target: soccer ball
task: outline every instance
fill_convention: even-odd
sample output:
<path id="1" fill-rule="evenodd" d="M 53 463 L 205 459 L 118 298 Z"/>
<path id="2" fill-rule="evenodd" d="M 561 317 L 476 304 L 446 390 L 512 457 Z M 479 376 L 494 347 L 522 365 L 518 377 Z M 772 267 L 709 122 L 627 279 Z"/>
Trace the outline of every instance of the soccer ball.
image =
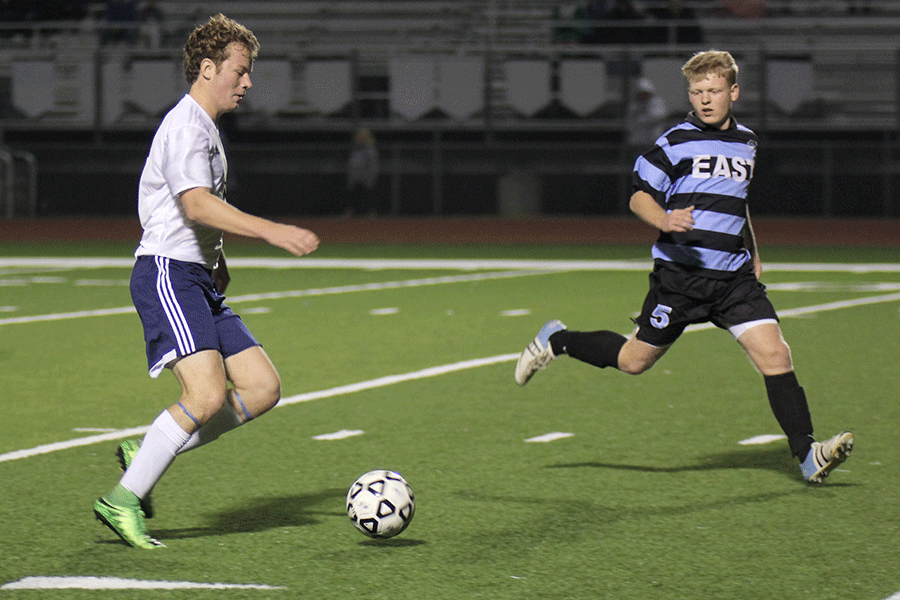
<path id="1" fill-rule="evenodd" d="M 415 512 L 415 502 L 413 493 L 409 485 L 401 475 L 395 472 L 386 470 L 374 470 L 361 476 L 352 484 L 347 494 L 347 513 L 352 523 L 361 533 L 373 538 L 390 538 L 402 532 L 409 524 Z"/>

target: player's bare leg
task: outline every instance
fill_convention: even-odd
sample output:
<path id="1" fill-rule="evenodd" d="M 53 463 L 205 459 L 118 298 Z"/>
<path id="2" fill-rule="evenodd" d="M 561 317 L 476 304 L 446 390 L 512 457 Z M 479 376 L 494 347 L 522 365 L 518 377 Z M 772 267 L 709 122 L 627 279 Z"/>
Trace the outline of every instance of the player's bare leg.
<path id="1" fill-rule="evenodd" d="M 177 424 L 190 434 L 196 431 L 223 407 L 226 401 L 227 383 L 225 365 L 219 352 L 214 350 L 204 350 L 183 358 L 173 365 L 172 370 L 182 387 L 182 396 L 178 403 L 167 409 Z"/>
<path id="2" fill-rule="evenodd" d="M 746 352 L 750 359 L 763 376 L 776 375 L 782 374 L 793 370 L 791 351 L 783 336 L 779 324 L 772 322 L 764 322 L 745 330 L 737 339 Z"/>
<path id="3" fill-rule="evenodd" d="M 561 321 L 550 321 L 544 325 L 532 342 L 525 349 L 520 356 L 515 369 L 515 380 L 520 385 L 525 385 L 534 373 L 546 367 L 551 361 L 559 356 L 566 355 L 600 368 L 613 367 L 629 374 L 640 374 L 652 367 L 667 350 L 669 346 L 657 347 L 638 340 L 634 334 L 629 338 L 615 332 L 603 330 L 590 332 L 569 331 Z"/>
<path id="4" fill-rule="evenodd" d="M 234 408 L 241 410 L 245 417 L 254 418 L 268 411 L 276 405 L 281 396 L 281 381 L 276 369 L 266 353 L 261 346 L 254 346 L 226 359 L 225 365 L 228 378 L 233 384 L 233 390 L 230 390 L 228 399 Z"/>
<path id="5" fill-rule="evenodd" d="M 94 509 L 96 517 L 129 544 L 139 548 L 154 548 L 162 545 L 147 534 L 140 500 L 148 497 L 153 488 L 174 460 L 179 451 L 204 424 L 223 407 L 226 396 L 226 378 L 224 364 L 218 351 L 206 350 L 184 357 L 174 364 L 172 370 L 182 387 L 182 395 L 178 402 L 158 416 L 151 426 L 121 479 L 115 488 L 95 502 Z"/>
<path id="6" fill-rule="evenodd" d="M 278 374 L 262 347 L 254 346 L 225 359 L 224 366 L 227 379 L 232 382 L 233 387 L 225 391 L 225 400 L 220 409 L 199 428 L 179 450 L 178 455 L 211 442 L 226 433 L 263 414 L 275 406 L 280 398 L 281 388 Z"/>
<path id="7" fill-rule="evenodd" d="M 617 368 L 623 372 L 630 374 L 640 374 L 648 370 L 663 356 L 670 346 L 660 347 L 653 346 L 637 339 L 636 335 L 632 335 L 625 343 L 619 352 Z"/>

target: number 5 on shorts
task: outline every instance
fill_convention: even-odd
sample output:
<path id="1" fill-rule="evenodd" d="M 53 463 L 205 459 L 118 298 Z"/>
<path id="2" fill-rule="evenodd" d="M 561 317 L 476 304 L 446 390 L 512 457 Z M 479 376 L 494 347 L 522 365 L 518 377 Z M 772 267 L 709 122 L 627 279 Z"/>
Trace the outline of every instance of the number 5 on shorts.
<path id="1" fill-rule="evenodd" d="M 651 314 L 651 324 L 658 329 L 664 329 L 669 323 L 669 314 L 672 310 L 672 308 L 666 305 L 658 304 Z"/>

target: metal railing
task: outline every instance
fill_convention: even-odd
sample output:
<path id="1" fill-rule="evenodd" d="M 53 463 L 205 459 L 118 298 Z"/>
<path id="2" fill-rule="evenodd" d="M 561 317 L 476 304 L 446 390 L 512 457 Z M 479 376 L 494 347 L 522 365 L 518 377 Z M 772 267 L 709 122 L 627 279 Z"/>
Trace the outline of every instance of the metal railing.
<path id="1" fill-rule="evenodd" d="M 34 154 L 26 151 L 0 147 L 0 208 L 0 213 L 9 219 L 22 216 L 34 217 L 37 213 L 37 162 Z"/>

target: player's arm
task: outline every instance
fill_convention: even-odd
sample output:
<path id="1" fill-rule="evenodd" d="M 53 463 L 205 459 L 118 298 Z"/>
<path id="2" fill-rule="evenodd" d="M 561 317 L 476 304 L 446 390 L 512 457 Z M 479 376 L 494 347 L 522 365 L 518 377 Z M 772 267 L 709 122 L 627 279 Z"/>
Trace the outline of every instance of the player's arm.
<path id="1" fill-rule="evenodd" d="M 755 274 L 758 280 L 761 276 L 762 272 L 762 264 L 760 259 L 753 229 L 749 213 L 749 206 L 746 209 L 746 219 L 744 227 L 742 231 L 745 243 L 745 246 L 750 252 Z"/>
<path id="2" fill-rule="evenodd" d="M 651 195 L 642 191 L 636 191 L 631 197 L 629 206 L 631 211 L 646 223 L 664 232 L 684 232 L 692 230 L 694 225 L 694 220 L 692 216 L 693 205 L 684 209 L 678 209 L 667 211 L 659 205 Z"/>
<path id="3" fill-rule="evenodd" d="M 198 187 L 180 193 L 179 199 L 185 218 L 191 221 L 234 234 L 263 240 L 274 246 L 282 248 L 298 256 L 307 254 L 315 250 L 319 243 L 318 237 L 310 231 L 296 226 L 275 222 L 246 213 L 223 201 L 206 188 Z"/>

